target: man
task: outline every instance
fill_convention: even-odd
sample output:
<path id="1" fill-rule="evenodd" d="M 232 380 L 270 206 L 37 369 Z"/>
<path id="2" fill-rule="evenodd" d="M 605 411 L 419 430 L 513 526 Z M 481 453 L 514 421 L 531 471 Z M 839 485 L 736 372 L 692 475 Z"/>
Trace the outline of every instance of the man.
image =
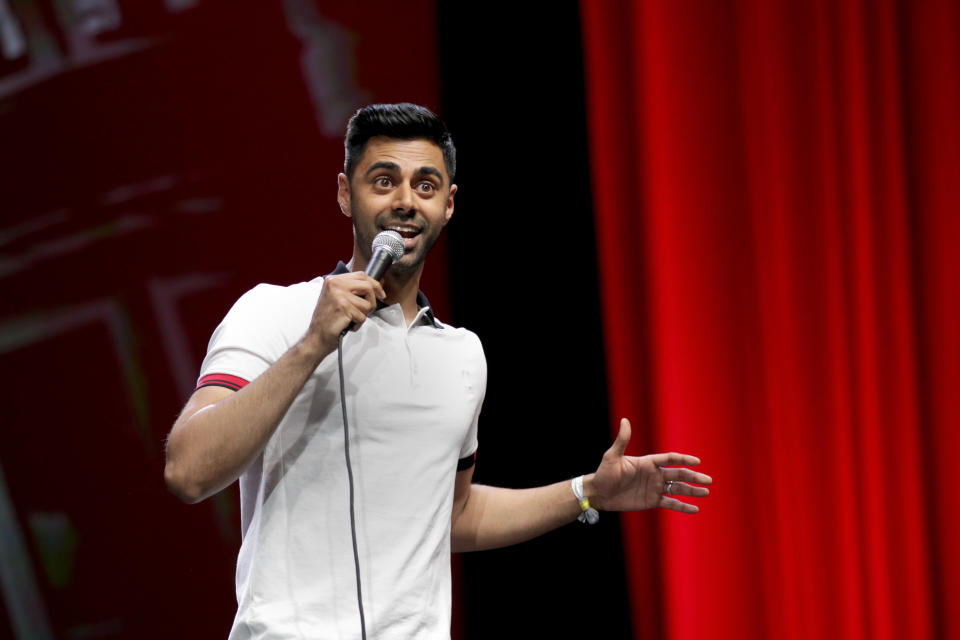
<path id="1" fill-rule="evenodd" d="M 418 286 L 425 258 L 454 211 L 455 148 L 443 122 L 422 106 L 401 104 L 368 106 L 355 113 L 347 128 L 345 171 L 338 176 L 338 204 L 354 226 L 353 258 L 328 276 L 288 287 L 260 285 L 239 299 L 212 336 L 197 388 L 170 432 L 165 476 L 170 489 L 188 503 L 202 500 L 240 478 L 243 540 L 237 567 L 238 611 L 230 638 L 346 638 L 360 635 L 358 579 L 367 629 L 377 638 L 433 638 L 449 636 L 450 612 L 449 552 L 494 548 L 527 540 L 577 519 L 596 519 L 596 509 L 623 510 L 663 507 L 694 514 L 698 509 L 669 495 L 706 496 L 710 477 L 688 469 L 665 466 L 699 464 L 695 457 L 678 454 L 626 457 L 631 428 L 626 419 L 595 473 L 537 489 L 509 490 L 472 484 L 478 417 L 486 385 L 486 366 L 479 340 L 472 333 L 437 321 Z M 372 256 L 371 241 L 382 230 L 394 230 L 403 237 L 404 253 L 379 283 L 362 273 Z M 343 339 L 343 396 L 336 354 L 340 333 L 351 328 Z M 355 506 L 359 567 L 354 560 L 350 529 Z M 348 475 L 346 457 L 351 460 L 356 483 L 356 505 Z M 350 434 L 345 435 L 343 401 Z"/>

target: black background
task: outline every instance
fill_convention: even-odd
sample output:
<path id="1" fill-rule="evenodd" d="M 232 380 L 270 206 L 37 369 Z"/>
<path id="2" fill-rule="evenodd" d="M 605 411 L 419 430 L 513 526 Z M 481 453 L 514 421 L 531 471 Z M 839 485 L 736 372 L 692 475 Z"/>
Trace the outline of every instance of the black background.
<path id="1" fill-rule="evenodd" d="M 488 361 L 489 380 L 481 421 L 476 482 L 516 488 L 538 486 L 593 470 L 610 442 L 612 419 L 608 414 L 592 213 L 578 3 L 556 2 L 544 7 L 513 3 L 508 13 L 466 3 L 439 3 L 442 114 L 454 135 L 458 150 L 456 211 L 448 230 L 454 320 L 481 336 Z M 464 554 L 466 637 L 630 637 L 630 625 L 617 514 L 603 514 L 597 526 L 574 524 L 513 548 Z"/>

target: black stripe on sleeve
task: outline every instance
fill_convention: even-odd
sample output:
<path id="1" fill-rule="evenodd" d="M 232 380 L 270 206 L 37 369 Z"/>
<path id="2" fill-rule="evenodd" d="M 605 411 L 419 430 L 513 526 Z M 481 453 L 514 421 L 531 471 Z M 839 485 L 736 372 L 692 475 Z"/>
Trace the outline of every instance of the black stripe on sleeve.
<path id="1" fill-rule="evenodd" d="M 237 385 L 226 382 L 220 381 L 209 381 L 199 384 L 197 387 L 197 389 L 204 387 L 211 386 L 218 386 L 229 389 L 233 391 L 238 391 L 241 387 Z"/>
<path id="2" fill-rule="evenodd" d="M 465 457 L 458 460 L 457 468 L 457 472 L 459 472 L 470 468 L 475 465 L 476 457 L 476 452 L 470 455 Z"/>

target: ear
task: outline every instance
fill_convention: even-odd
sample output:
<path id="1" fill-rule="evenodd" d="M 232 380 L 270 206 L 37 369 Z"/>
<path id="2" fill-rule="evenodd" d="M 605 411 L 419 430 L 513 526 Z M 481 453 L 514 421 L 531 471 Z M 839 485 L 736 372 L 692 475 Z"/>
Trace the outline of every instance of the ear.
<path id="1" fill-rule="evenodd" d="M 454 211 L 454 197 L 457 190 L 457 185 L 453 184 L 448 195 L 446 205 L 446 209 L 444 215 L 444 226 L 448 223 L 452 216 Z"/>
<path id="2" fill-rule="evenodd" d="M 352 217 L 350 185 L 348 178 L 344 173 L 338 173 L 338 185 L 337 200 L 343 214 L 348 217 Z"/>

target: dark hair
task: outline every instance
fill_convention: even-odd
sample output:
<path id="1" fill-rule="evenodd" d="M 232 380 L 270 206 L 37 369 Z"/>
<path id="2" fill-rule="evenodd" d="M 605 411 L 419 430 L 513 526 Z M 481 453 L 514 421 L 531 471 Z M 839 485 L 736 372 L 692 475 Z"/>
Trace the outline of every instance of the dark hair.
<path id="1" fill-rule="evenodd" d="M 425 139 L 437 145 L 442 151 L 447 172 L 452 184 L 456 168 L 456 151 L 451 135 L 440 118 L 427 108 L 409 103 L 398 104 L 375 104 L 366 106 L 358 110 L 349 120 L 344 142 L 345 152 L 344 171 L 348 178 L 352 180 L 352 172 L 362 155 L 369 140 L 376 136 L 406 140 Z"/>

